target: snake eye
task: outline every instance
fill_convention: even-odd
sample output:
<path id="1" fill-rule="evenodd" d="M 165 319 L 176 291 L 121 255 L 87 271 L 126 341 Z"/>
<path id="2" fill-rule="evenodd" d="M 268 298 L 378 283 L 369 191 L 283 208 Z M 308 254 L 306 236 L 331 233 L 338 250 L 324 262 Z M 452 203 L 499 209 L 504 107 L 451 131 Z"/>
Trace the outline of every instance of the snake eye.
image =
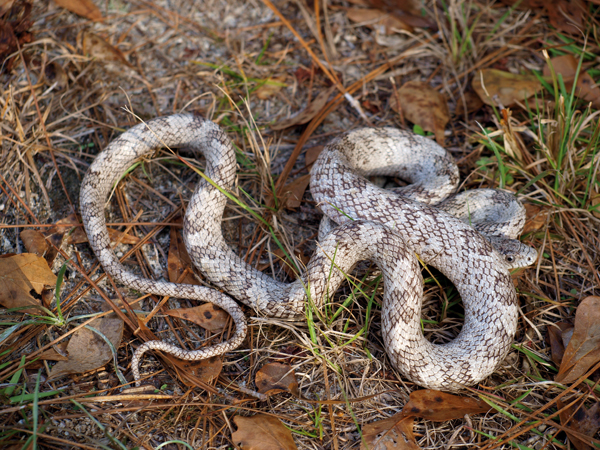
<path id="1" fill-rule="evenodd" d="M 514 257 L 512 256 L 506 256 L 506 260 L 507 262 L 512 263 L 514 261 Z"/>

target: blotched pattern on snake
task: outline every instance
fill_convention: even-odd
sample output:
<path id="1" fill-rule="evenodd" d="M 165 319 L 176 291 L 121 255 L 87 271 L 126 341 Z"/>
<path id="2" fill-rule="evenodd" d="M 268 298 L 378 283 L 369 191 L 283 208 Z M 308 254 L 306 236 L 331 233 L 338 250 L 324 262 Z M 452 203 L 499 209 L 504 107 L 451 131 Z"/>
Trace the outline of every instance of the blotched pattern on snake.
<path id="1" fill-rule="evenodd" d="M 133 375 L 139 384 L 138 360 L 148 349 L 158 349 L 187 360 L 198 360 L 224 353 L 240 345 L 246 333 L 245 315 L 232 297 L 255 309 L 259 314 L 282 318 L 303 317 L 308 295 L 315 306 L 320 307 L 328 294 L 333 293 L 359 261 L 371 260 L 382 270 L 384 283 L 382 326 L 385 346 L 392 363 L 400 372 L 416 383 L 426 387 L 451 391 L 476 383 L 492 373 L 509 351 L 517 326 L 517 300 L 508 269 L 531 264 L 537 257 L 536 251 L 515 240 L 524 225 L 524 207 L 510 194 L 495 190 L 469 191 L 450 198 L 459 183 L 458 170 L 450 155 L 430 139 L 392 128 L 365 128 L 346 133 L 326 146 L 311 170 L 311 193 L 328 220 L 324 222 L 318 248 L 301 277 L 293 283 L 280 282 L 250 267 L 225 242 L 220 227 L 227 199 L 221 190 L 232 191 L 236 178 L 235 151 L 228 136 L 214 123 L 195 115 L 181 114 L 157 119 L 135 126 L 113 141 L 96 159 L 90 167 L 81 186 L 80 207 L 89 242 L 106 272 L 119 282 L 141 292 L 211 302 L 229 312 L 235 324 L 235 333 L 227 342 L 193 351 L 187 351 L 161 341 L 147 342 L 138 348 L 132 361 Z M 133 163 L 162 147 L 183 147 L 202 154 L 206 159 L 205 177 L 200 179 L 186 211 L 183 234 L 186 246 L 194 264 L 214 285 L 224 290 L 229 296 L 209 288 L 148 279 L 134 274 L 121 264 L 111 248 L 104 215 L 105 202 L 113 186 Z M 462 297 L 465 311 L 464 326 L 455 340 L 436 346 L 424 338 L 420 324 L 423 282 L 416 255 L 424 262 L 437 268 L 453 282 Z M 398 177 L 410 183 L 407 187 L 390 190 L 380 188 L 366 180 L 369 175 L 385 175 Z"/>

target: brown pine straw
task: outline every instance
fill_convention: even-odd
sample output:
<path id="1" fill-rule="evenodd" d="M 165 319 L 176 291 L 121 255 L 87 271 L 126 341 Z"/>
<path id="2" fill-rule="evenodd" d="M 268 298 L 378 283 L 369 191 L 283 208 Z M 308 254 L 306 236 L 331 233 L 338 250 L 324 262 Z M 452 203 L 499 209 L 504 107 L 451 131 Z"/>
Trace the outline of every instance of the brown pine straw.
<path id="1" fill-rule="evenodd" d="M 344 97 L 341 93 L 338 93 L 335 98 L 328 103 L 310 122 L 300 137 L 297 143 L 275 185 L 278 198 L 280 196 L 286 181 L 293 167 L 305 144 L 316 129 L 330 113 L 336 109 L 342 102 Z M 365 84 L 371 81 L 379 75 L 392 68 L 394 64 L 408 57 L 413 50 L 426 44 L 436 38 L 433 36 L 425 41 L 417 44 L 372 71 L 364 77 L 354 83 L 348 88 L 347 92 L 351 94 L 355 92 Z"/>
<path id="2" fill-rule="evenodd" d="M 567 409 L 581 399 L 578 398 L 573 401 L 549 416 L 544 418 L 538 418 L 544 410 L 548 409 L 572 391 L 598 369 L 600 369 L 600 361 L 590 369 L 590 370 L 580 377 L 570 386 L 555 398 L 531 414 L 526 414 L 526 418 L 513 426 L 495 439 L 489 439 L 486 444 L 479 449 L 484 450 L 492 450 L 501 445 L 505 444 L 540 425 L 538 422 L 529 425 L 512 435 L 510 433 L 516 429 L 524 425 L 527 420 L 535 420 L 545 423 L 558 415 L 563 411 Z M 588 436 L 582 435 L 583 438 L 591 442 L 600 444 L 599 441 Z M 562 429 L 565 427 L 552 423 L 552 426 Z M 595 383 L 592 389 L 593 391 L 598 385 L 600 380 Z"/>
<path id="3" fill-rule="evenodd" d="M 41 125 L 52 161 L 63 190 L 63 192 L 67 199 L 71 207 L 72 212 L 76 212 L 76 209 L 68 193 L 57 163 L 52 145 L 45 125 L 45 121 L 41 112 L 37 97 L 31 79 L 26 59 L 25 59 L 18 39 L 14 42 L 16 42 L 20 58 L 21 58 L 28 83 L 36 110 L 39 122 Z M 41 188 L 45 193 L 45 190 L 42 183 L 40 183 Z M 49 199 L 48 200 L 48 206 L 50 206 Z"/>

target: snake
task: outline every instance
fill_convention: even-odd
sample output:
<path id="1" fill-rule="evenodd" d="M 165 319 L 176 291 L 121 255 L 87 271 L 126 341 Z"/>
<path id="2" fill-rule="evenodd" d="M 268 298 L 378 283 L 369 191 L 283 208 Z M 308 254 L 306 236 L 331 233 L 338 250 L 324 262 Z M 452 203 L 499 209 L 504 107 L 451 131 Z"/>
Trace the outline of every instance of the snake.
<path id="1" fill-rule="evenodd" d="M 222 220 L 227 201 L 233 195 L 237 173 L 236 150 L 227 134 L 215 123 L 196 114 L 174 114 L 138 124 L 114 139 L 91 163 L 80 187 L 80 212 L 89 243 L 102 267 L 114 280 L 139 292 L 210 302 L 229 313 L 236 329 L 228 340 L 212 346 L 189 351 L 159 340 L 145 342 L 135 350 L 131 364 L 136 385 L 140 385 L 139 361 L 147 350 L 161 350 L 183 360 L 201 360 L 236 349 L 244 340 L 247 328 L 245 315 L 236 300 L 254 309 L 257 314 L 280 319 L 306 319 L 306 308 L 321 308 L 361 260 L 372 261 L 381 271 L 384 285 L 381 311 L 382 335 L 391 364 L 403 375 L 420 386 L 452 392 L 477 383 L 490 375 L 507 355 L 517 330 L 518 302 L 509 269 L 533 264 L 538 252 L 517 240 L 525 220 L 524 208 L 513 194 L 500 190 L 482 189 L 455 194 L 461 177 L 451 154 L 428 138 L 395 128 L 362 128 L 343 133 L 327 144 L 311 168 L 311 195 L 325 216 L 321 225 L 317 247 L 305 269 L 294 282 L 282 282 L 248 265 L 228 244 L 222 234 Z M 111 190 L 133 164 L 165 147 L 185 149 L 205 158 L 205 169 L 188 204 L 183 223 L 183 239 L 193 264 L 215 288 L 144 278 L 122 265 L 112 248 L 106 225 L 105 206 Z M 422 264 L 434 266 L 454 284 L 464 303 L 464 323 L 458 335 L 448 343 L 434 344 L 424 337 L 420 319 L 423 297 Z M 368 181 L 368 176 L 393 176 L 410 184 L 386 190 Z"/>

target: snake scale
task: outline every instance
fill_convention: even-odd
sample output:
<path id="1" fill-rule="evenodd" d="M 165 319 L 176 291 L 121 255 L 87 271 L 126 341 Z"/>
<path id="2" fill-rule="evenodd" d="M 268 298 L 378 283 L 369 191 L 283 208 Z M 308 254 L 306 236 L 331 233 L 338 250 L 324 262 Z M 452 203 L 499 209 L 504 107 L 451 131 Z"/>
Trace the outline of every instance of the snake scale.
<path id="1" fill-rule="evenodd" d="M 538 257 L 536 251 L 515 240 L 524 225 L 524 209 L 514 196 L 501 191 L 482 189 L 449 197 L 458 187 L 459 178 L 457 166 L 445 150 L 429 139 L 392 128 L 363 128 L 346 133 L 327 144 L 311 170 L 311 193 L 328 220 L 324 221 L 316 251 L 302 276 L 293 283 L 280 282 L 249 266 L 225 243 L 220 225 L 228 198 L 219 190 L 232 191 L 236 178 L 236 155 L 231 141 L 219 126 L 196 115 L 180 114 L 156 119 L 136 126 L 123 133 L 98 155 L 85 176 L 80 190 L 80 209 L 90 244 L 105 271 L 120 283 L 145 293 L 211 302 L 227 311 L 235 322 L 235 333 L 227 342 L 193 351 L 184 350 L 161 341 L 146 342 L 136 350 L 132 363 L 134 378 L 139 385 L 139 359 L 149 349 L 162 350 L 182 359 L 197 360 L 221 354 L 240 345 L 246 334 L 245 316 L 232 297 L 251 307 L 260 314 L 280 318 L 304 318 L 308 295 L 318 309 L 327 295 L 332 294 L 359 261 L 371 260 L 382 270 L 384 285 L 382 323 L 384 343 L 392 364 L 404 375 L 416 383 L 429 388 L 453 391 L 478 382 L 492 373 L 508 352 L 516 331 L 518 312 L 516 293 L 509 272 L 510 268 L 529 265 Z M 195 266 L 213 284 L 229 295 L 209 288 L 149 279 L 136 275 L 123 266 L 111 248 L 105 220 L 105 203 L 113 186 L 133 163 L 151 154 L 161 147 L 186 148 L 203 155 L 206 160 L 205 178 L 200 179 L 186 211 L 183 233 L 185 245 Z M 416 255 L 424 262 L 438 269 L 454 283 L 464 303 L 465 317 L 461 332 L 453 341 L 435 346 L 423 337 L 420 321 L 424 284 Z M 392 190 L 379 188 L 366 179 L 372 175 L 396 176 L 412 184 Z"/>

